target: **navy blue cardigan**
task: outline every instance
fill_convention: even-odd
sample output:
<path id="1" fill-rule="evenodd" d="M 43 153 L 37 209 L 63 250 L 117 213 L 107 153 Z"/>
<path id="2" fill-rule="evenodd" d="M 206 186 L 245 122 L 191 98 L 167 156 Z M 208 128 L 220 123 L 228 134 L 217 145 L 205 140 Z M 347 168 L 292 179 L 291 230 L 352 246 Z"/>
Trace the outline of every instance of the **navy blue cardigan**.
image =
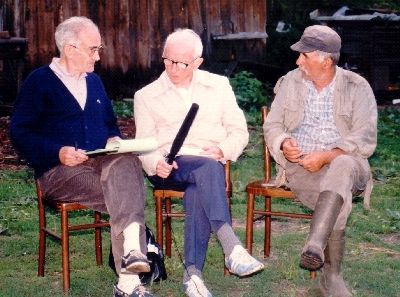
<path id="1" fill-rule="evenodd" d="M 103 85 L 99 77 L 93 73 L 88 73 L 86 78 L 87 88 L 87 101 L 83 111 L 77 101 L 61 81 L 48 66 L 43 66 L 30 74 L 26 79 L 17 97 L 10 125 L 10 134 L 13 145 L 23 157 L 27 159 L 29 165 L 34 168 L 36 177 L 40 177 L 46 171 L 60 164 L 59 155 L 60 147 L 77 145 L 82 150 L 92 150 L 104 147 L 108 138 L 120 135 L 111 103 L 107 96 Z"/>

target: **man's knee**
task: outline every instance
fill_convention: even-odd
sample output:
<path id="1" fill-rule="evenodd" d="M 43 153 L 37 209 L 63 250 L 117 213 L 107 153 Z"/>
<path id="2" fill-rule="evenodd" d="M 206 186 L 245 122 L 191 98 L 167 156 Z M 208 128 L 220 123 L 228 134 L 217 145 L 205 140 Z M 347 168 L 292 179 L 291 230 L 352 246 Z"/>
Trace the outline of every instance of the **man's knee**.
<path id="1" fill-rule="evenodd" d="M 141 163 L 137 156 L 133 154 L 117 154 L 115 155 L 110 155 L 102 166 L 102 178 L 107 177 L 111 174 L 120 175 L 122 174 L 127 175 L 131 172 L 135 172 L 136 175 L 142 174 L 142 170 Z"/>
<path id="2" fill-rule="evenodd" d="M 328 171 L 331 174 L 333 174 L 342 178 L 347 178 L 347 177 L 351 178 L 354 174 L 356 169 L 357 164 L 353 157 L 346 155 L 341 155 L 337 157 L 330 163 Z"/>
<path id="3" fill-rule="evenodd" d="M 223 173 L 223 165 L 219 162 L 213 159 L 209 158 L 205 158 L 205 159 L 204 163 L 202 167 L 207 168 L 205 169 L 211 173 Z"/>
<path id="4" fill-rule="evenodd" d="M 114 166 L 118 168 L 120 167 L 139 168 L 141 169 L 141 163 L 137 156 L 136 155 L 127 153 L 128 154 L 121 154 L 113 155 L 113 157 L 110 163 Z"/>

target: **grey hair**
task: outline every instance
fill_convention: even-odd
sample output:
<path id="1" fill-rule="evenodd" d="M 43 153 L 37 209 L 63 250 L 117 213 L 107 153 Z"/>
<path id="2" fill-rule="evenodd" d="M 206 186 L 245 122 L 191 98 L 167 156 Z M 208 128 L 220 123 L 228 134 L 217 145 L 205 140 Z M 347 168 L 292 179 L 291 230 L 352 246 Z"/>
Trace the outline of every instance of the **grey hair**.
<path id="1" fill-rule="evenodd" d="M 190 29 L 184 28 L 178 28 L 172 33 L 168 35 L 165 41 L 164 47 L 163 49 L 163 53 L 165 52 L 167 45 L 178 40 L 189 40 L 193 41 L 194 45 L 194 54 L 193 58 L 196 58 L 201 57 L 203 50 L 203 45 L 200 36 L 194 31 Z"/>
<path id="2" fill-rule="evenodd" d="M 81 31 L 87 28 L 91 28 L 99 32 L 98 26 L 91 20 L 89 18 L 81 16 L 76 16 L 67 19 L 58 25 L 55 32 L 55 41 L 58 49 L 62 54 L 63 49 L 66 44 L 73 43 L 74 45 L 79 44 L 80 41 L 78 36 Z"/>
<path id="3" fill-rule="evenodd" d="M 340 57 L 340 53 L 330 53 L 317 50 L 317 53 L 321 59 L 321 61 L 327 58 L 331 58 L 334 65 L 337 65 L 339 61 Z"/>

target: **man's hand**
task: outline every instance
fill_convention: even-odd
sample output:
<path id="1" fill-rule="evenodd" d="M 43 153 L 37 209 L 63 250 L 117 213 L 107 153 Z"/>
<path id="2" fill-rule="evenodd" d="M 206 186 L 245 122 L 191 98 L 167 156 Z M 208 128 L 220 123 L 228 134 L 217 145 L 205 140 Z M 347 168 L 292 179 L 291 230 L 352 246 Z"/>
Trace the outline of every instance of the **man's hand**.
<path id="1" fill-rule="evenodd" d="M 172 165 L 169 165 L 164 159 L 160 159 L 157 164 L 156 167 L 156 173 L 159 177 L 163 178 L 167 178 L 170 174 L 173 169 L 178 169 L 177 163 L 174 160 Z"/>
<path id="2" fill-rule="evenodd" d="M 322 168 L 323 166 L 331 163 L 333 159 L 334 159 L 338 156 L 345 153 L 340 149 L 336 148 L 329 151 L 321 151 L 313 152 L 304 156 L 303 158 L 298 161 L 299 165 L 303 166 L 304 169 L 311 172 L 316 172 Z"/>
<path id="3" fill-rule="evenodd" d="M 302 153 L 298 146 L 298 144 L 296 140 L 292 138 L 286 138 L 282 143 L 282 151 L 286 159 L 293 163 L 295 163 L 299 162 L 300 158 L 302 155 Z"/>
<path id="4" fill-rule="evenodd" d="M 219 147 L 215 146 L 211 146 L 213 147 L 203 147 L 203 152 L 200 153 L 200 155 L 206 156 L 213 159 L 217 161 L 221 160 L 224 156 L 223 152 L 222 151 Z"/>
<path id="5" fill-rule="evenodd" d="M 73 147 L 69 146 L 65 146 L 60 149 L 59 153 L 59 157 L 60 161 L 63 165 L 70 166 L 75 166 L 80 164 L 84 162 L 88 159 L 88 157 L 83 150 L 79 149 L 77 150 Z"/>

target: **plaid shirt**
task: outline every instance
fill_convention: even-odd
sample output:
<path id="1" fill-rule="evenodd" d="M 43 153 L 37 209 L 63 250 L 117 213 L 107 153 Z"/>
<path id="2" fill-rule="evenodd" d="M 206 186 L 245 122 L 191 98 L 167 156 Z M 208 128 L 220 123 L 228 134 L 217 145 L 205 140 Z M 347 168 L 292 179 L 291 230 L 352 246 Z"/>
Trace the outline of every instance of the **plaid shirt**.
<path id="1" fill-rule="evenodd" d="M 333 148 L 332 145 L 337 142 L 340 137 L 339 132 L 334 122 L 333 113 L 333 94 L 336 78 L 336 76 L 331 83 L 320 92 L 318 93 L 311 81 L 304 80 L 304 82 L 307 87 L 308 92 L 303 119 L 298 127 L 292 131 L 291 136 L 296 139 L 300 148 L 304 154 L 307 154 L 316 151 L 325 151 Z"/>

